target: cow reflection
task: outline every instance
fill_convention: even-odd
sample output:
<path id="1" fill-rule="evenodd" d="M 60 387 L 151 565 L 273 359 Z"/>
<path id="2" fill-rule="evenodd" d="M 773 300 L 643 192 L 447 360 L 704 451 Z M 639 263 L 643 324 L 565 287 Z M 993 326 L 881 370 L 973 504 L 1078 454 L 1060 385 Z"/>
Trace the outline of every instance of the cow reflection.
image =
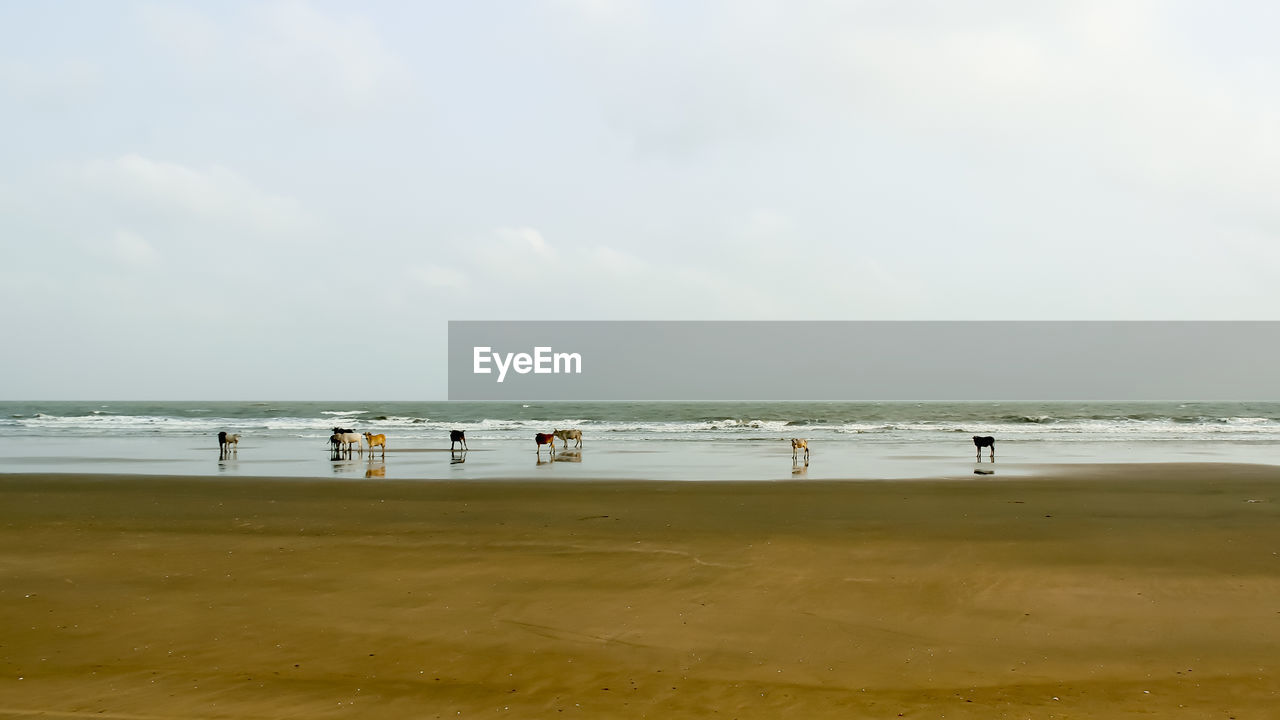
<path id="1" fill-rule="evenodd" d="M 386 467 L 385 462 L 375 462 L 371 459 L 366 467 L 365 478 L 384 478 L 386 475 Z"/>
<path id="2" fill-rule="evenodd" d="M 806 475 L 809 465 L 809 460 L 807 456 L 802 460 L 795 456 L 793 456 L 793 463 L 792 472 L 793 476 Z"/>
<path id="3" fill-rule="evenodd" d="M 565 462 L 578 463 L 582 462 L 582 455 L 581 451 L 571 450 L 563 450 L 558 453 L 551 456 L 551 462 Z"/>
<path id="4" fill-rule="evenodd" d="M 466 451 L 451 451 L 450 460 L 451 464 L 460 464 L 466 461 Z"/>

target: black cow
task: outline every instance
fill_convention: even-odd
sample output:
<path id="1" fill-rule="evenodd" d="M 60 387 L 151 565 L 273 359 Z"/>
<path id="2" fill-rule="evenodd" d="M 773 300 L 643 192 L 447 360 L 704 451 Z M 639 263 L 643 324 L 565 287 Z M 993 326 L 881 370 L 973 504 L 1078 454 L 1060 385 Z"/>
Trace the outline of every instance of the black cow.
<path id="1" fill-rule="evenodd" d="M 465 432 L 460 430 L 450 430 L 451 448 L 451 452 L 452 452 L 456 443 L 461 443 L 463 451 L 464 450 L 468 449 L 465 440 Z"/>
<path id="2" fill-rule="evenodd" d="M 990 459 L 994 462 L 994 456 L 995 438 L 992 436 L 973 436 L 973 441 L 977 450 L 977 458 L 979 462 L 981 458 L 981 449 L 985 447 L 990 448 Z"/>

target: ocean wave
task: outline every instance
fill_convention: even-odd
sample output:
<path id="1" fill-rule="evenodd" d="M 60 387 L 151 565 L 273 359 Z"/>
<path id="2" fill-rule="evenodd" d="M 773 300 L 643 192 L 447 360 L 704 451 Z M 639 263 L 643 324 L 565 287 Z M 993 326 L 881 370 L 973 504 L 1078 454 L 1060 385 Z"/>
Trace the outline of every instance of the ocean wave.
<path id="1" fill-rule="evenodd" d="M 471 409 L 471 418 L 455 406 L 368 405 L 362 410 L 303 409 L 282 402 L 262 409 L 246 404 L 211 405 L 198 408 L 178 408 L 165 415 L 165 404 L 137 403 L 103 411 L 80 405 L 53 412 L 49 405 L 11 405 L 5 409 L 25 410 L 0 417 L 0 433 L 55 435 L 203 435 L 223 431 L 284 437 L 326 437 L 334 424 L 404 438 L 438 438 L 457 428 L 476 438 L 512 438 L 555 429 L 580 428 L 587 434 L 623 440 L 763 440 L 800 436 L 812 438 L 858 436 L 867 442 L 956 442 L 960 435 L 994 435 L 1002 439 L 1025 441 L 1217 440 L 1280 443 L 1280 421 L 1273 404 L 1263 404 L 1177 409 L 1171 405 L 1148 410 L 1126 407 L 1110 413 L 1077 406 L 1069 412 L 1039 412 L 1037 407 L 1018 412 L 984 406 L 991 417 L 980 417 L 979 409 L 937 411 L 934 407 L 902 404 L 887 409 L 867 406 L 863 418 L 851 411 L 831 412 L 826 408 L 817 413 L 800 408 L 789 418 L 784 408 L 760 404 L 760 411 L 718 414 L 654 405 L 633 404 L 611 410 L 611 418 L 600 408 L 572 408 L 556 417 L 554 404 L 537 409 L 537 417 L 521 417 L 521 408 L 489 406 Z M 674 417 L 654 417 L 665 411 Z"/>

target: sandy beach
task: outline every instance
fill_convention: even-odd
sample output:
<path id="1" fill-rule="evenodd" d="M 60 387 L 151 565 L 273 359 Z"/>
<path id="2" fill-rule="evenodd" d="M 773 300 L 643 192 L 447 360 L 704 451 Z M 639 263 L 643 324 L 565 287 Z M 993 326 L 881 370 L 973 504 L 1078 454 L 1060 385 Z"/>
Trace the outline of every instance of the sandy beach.
<path id="1" fill-rule="evenodd" d="M 10 474 L 0 483 L 0 716 L 139 718 L 678 717 L 1269 718 L 1280 701 L 1280 467 L 1165 463 L 1047 468 L 1038 477 L 904 482 L 423 482 Z"/>

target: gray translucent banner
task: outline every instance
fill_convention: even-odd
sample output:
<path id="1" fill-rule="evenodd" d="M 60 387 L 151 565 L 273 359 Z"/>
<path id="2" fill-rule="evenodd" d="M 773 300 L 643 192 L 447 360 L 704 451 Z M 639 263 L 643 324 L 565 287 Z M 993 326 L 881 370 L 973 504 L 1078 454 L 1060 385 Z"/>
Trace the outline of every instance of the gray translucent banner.
<path id="1" fill-rule="evenodd" d="M 450 321 L 449 326 L 449 400 L 843 400 L 847 401 L 1096 400 L 1280 401 L 1280 375 L 1274 367 L 1280 355 L 1280 322 L 944 322 L 808 321 L 804 322 L 640 321 Z"/>

